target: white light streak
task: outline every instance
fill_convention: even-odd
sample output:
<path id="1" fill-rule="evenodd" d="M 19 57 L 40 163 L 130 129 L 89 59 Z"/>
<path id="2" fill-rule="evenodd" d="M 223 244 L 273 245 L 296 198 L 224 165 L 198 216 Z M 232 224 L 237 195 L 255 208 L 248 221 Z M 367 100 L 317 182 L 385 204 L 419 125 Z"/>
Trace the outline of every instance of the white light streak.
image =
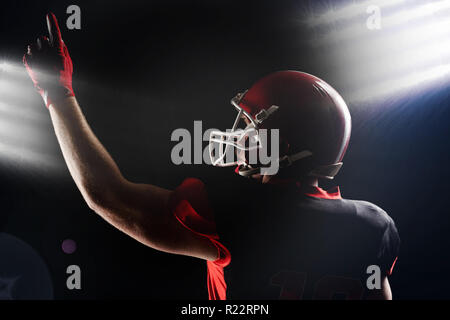
<path id="1" fill-rule="evenodd" d="M 393 6 L 398 5 L 404 2 L 404 0 L 368 0 L 357 3 L 345 6 L 336 10 L 331 10 L 322 14 L 317 17 L 312 17 L 308 22 L 310 26 L 316 27 L 321 25 L 334 23 L 341 20 L 349 20 L 358 16 L 366 14 L 366 10 L 368 6 L 375 5 L 381 8 L 387 8 Z"/>

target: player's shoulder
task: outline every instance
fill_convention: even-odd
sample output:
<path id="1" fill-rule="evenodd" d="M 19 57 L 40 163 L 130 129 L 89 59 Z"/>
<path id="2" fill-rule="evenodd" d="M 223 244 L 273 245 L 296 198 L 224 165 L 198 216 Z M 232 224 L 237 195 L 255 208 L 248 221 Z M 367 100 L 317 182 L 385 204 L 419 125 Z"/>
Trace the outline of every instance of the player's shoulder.
<path id="1" fill-rule="evenodd" d="M 357 200 L 343 199 L 343 201 L 350 203 L 355 208 L 356 216 L 360 219 L 365 221 L 374 227 L 378 228 L 382 230 L 385 230 L 395 223 L 386 211 L 377 205 L 371 202 L 363 200 Z"/>

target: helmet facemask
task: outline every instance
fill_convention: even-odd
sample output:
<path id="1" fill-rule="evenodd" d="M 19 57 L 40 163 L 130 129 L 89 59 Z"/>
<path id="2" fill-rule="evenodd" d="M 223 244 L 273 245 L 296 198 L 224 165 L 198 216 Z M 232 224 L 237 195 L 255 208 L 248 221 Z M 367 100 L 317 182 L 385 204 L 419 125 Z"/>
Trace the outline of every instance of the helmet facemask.
<path id="1" fill-rule="evenodd" d="M 248 165 L 248 160 L 246 153 L 254 152 L 261 147 L 261 142 L 259 136 L 257 125 L 249 114 L 239 106 L 235 98 L 230 102 L 236 109 L 238 113 L 233 124 L 232 128 L 226 131 L 215 130 L 211 131 L 210 135 L 209 152 L 212 165 L 221 167 L 236 166 L 243 166 Z"/>
<path id="2" fill-rule="evenodd" d="M 246 92 L 237 95 L 231 100 L 231 104 L 234 106 L 238 113 L 234 122 L 233 126 L 230 130 L 224 131 L 215 130 L 210 133 L 209 153 L 212 165 L 221 167 L 238 166 L 236 172 L 244 176 L 249 176 L 259 173 L 262 166 L 259 160 L 258 151 L 265 147 L 261 138 L 260 131 L 260 125 L 269 115 L 277 110 L 278 106 L 273 106 L 267 110 L 263 110 L 253 118 L 249 113 L 238 105 Z"/>

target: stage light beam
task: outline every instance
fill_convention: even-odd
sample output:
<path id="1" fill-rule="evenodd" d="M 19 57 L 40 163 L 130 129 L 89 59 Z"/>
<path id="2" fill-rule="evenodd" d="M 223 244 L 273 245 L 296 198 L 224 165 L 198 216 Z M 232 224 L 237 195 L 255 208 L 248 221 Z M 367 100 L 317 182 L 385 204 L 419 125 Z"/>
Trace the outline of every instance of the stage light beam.
<path id="1" fill-rule="evenodd" d="M 377 6 L 381 8 L 387 8 L 401 4 L 406 0 L 368 0 L 357 3 L 354 3 L 340 8 L 335 10 L 330 10 L 319 15 L 308 19 L 308 24 L 313 27 L 316 27 L 328 24 L 332 24 L 344 20 L 350 20 L 360 15 L 365 15 L 368 7 L 373 5 Z"/>
<path id="2" fill-rule="evenodd" d="M 450 79 L 450 0 L 445 0 L 416 4 L 406 3 L 391 10 L 382 12 L 381 19 L 381 30 L 369 30 L 364 23 L 364 16 L 354 19 L 354 5 L 349 5 L 348 11 L 345 6 L 338 12 L 329 12 L 330 16 L 329 21 L 345 20 L 345 23 L 330 24 L 328 29 L 316 32 L 316 41 L 318 54 L 323 61 L 329 62 L 328 67 L 335 69 L 344 76 L 343 83 L 348 86 L 351 98 L 360 101 L 366 101 L 379 98 L 412 88 L 418 93 L 423 88 L 429 88 L 428 83 L 436 83 L 441 80 L 440 84 L 445 85 Z"/>

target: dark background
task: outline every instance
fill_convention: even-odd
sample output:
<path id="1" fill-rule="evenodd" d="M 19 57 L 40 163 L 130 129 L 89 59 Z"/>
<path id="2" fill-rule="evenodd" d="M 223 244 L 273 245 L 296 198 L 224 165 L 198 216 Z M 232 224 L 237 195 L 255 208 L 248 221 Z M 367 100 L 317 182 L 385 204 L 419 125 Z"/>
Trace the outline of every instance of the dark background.
<path id="1" fill-rule="evenodd" d="M 118 164 L 125 176 L 131 180 L 174 188 L 187 176 L 212 176 L 226 186 L 236 182 L 232 169 L 210 168 L 204 165 L 176 166 L 170 162 L 171 132 L 177 128 L 193 129 L 193 120 L 203 120 L 204 128 L 228 128 L 236 115 L 228 100 L 262 76 L 277 70 L 290 69 L 311 73 L 325 80 L 338 90 L 344 98 L 357 85 L 345 78 L 345 70 L 324 66 L 308 42 L 312 35 L 301 21 L 306 12 L 320 10 L 332 1 L 95 1 L 53 1 L 39 2 L 9 1 L 2 3 L 0 51 L 1 57 L 19 63 L 27 44 L 46 31 L 45 14 L 51 9 L 59 19 L 63 35 L 74 64 L 74 90 L 91 126 Z M 448 299 L 450 261 L 448 257 L 450 221 L 447 205 L 449 169 L 449 93 L 446 83 L 422 93 L 357 104 L 349 102 L 353 125 L 352 137 L 343 168 L 331 185 L 339 185 L 344 197 L 371 201 L 386 210 L 396 222 L 402 241 L 401 251 L 395 271 L 390 280 L 395 299 Z M 41 129 L 45 134 L 48 153 L 57 158 L 62 167 L 55 172 L 44 168 L 30 167 L 9 161 L 0 163 L 0 187 L 2 206 L 0 213 L 0 230 L 18 236 L 36 249 L 46 262 L 53 277 L 55 297 L 59 299 L 100 298 L 206 298 L 206 264 L 196 259 L 160 253 L 147 248 L 114 229 L 88 209 L 65 168 L 50 124 L 48 120 Z M 82 291 L 68 291 L 65 286 L 65 268 L 71 264 L 80 265 L 82 272 Z M 66 7 L 71 4 L 80 5 L 82 13 L 82 30 L 71 30 L 65 28 Z M 77 251 L 69 256 L 61 251 L 61 242 L 69 237 L 78 243 Z M 38 95 L 34 93 L 30 103 L 43 114 L 47 112 Z M 26 90 L 33 92 L 31 81 Z"/>

